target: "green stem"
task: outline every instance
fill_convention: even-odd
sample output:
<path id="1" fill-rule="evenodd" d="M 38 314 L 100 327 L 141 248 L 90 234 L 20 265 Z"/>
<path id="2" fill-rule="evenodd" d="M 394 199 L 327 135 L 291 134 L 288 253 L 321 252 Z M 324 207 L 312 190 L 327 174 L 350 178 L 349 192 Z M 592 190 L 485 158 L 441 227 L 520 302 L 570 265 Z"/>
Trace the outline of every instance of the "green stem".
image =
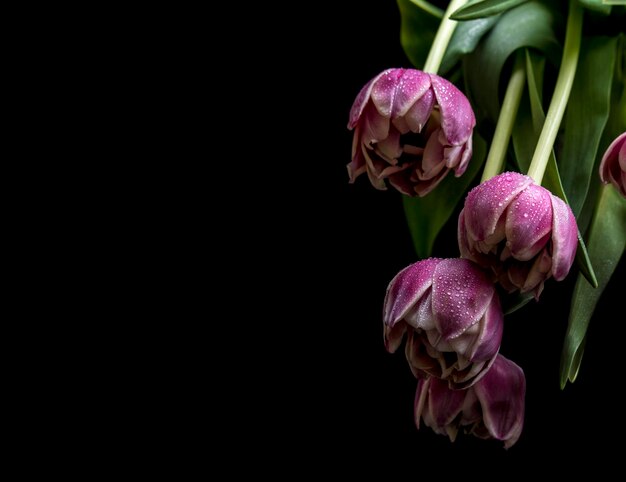
<path id="1" fill-rule="evenodd" d="M 527 174 L 538 184 L 541 183 L 564 113 L 574 80 L 580 50 L 583 14 L 582 9 L 578 0 L 569 0 L 569 12 L 562 60 L 552 98 L 540 136 Z"/>
<path id="2" fill-rule="evenodd" d="M 525 64 L 522 50 L 518 50 L 512 72 L 507 88 L 490 148 L 483 172 L 481 182 L 483 182 L 500 173 L 502 170 L 507 149 L 520 102 L 525 82 Z"/>
<path id="3" fill-rule="evenodd" d="M 450 40 L 458 22 L 449 19 L 450 15 L 464 5 L 469 0 L 451 0 L 445 12 L 434 39 L 423 69 L 424 72 L 436 74 L 439 68 Z"/>

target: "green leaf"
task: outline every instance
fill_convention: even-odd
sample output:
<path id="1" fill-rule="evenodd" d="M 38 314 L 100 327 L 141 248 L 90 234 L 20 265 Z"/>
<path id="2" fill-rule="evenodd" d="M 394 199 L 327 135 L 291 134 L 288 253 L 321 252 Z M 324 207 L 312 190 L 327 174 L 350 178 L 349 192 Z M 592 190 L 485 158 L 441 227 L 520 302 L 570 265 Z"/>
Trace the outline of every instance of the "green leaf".
<path id="1" fill-rule="evenodd" d="M 609 115 L 611 90 L 616 54 L 617 37 L 588 37 L 583 39 L 579 61 L 564 120 L 564 136 L 562 153 L 559 157 L 559 165 L 563 186 L 574 214 L 578 217 L 585 201 L 592 176 L 597 178 L 597 173 L 594 167 L 601 137 Z"/>
<path id="2" fill-rule="evenodd" d="M 421 259 L 428 258 L 431 254 L 437 235 L 453 213 L 456 206 L 464 196 L 469 186 L 482 167 L 487 151 L 486 143 L 475 130 L 473 134 L 473 156 L 465 173 L 457 179 L 451 171 L 440 184 L 430 193 L 426 196 L 421 198 L 403 197 L 404 208 L 407 221 L 417 255 Z"/>
<path id="3" fill-rule="evenodd" d="M 499 17 L 495 16 L 487 18 L 469 21 L 458 24 L 454 32 L 446 51 L 439 70 L 440 74 L 444 75 L 465 55 L 473 52 L 481 38 L 495 25 Z"/>
<path id="4" fill-rule="evenodd" d="M 516 50 L 523 47 L 532 47 L 544 53 L 556 66 L 560 60 L 560 46 L 554 31 L 555 24 L 559 17 L 546 4 L 535 1 L 531 1 L 520 5 L 502 14 L 497 23 L 483 39 L 473 53 L 464 58 L 464 64 L 467 89 L 479 119 L 487 117 L 495 123 L 498 117 L 500 106 L 498 93 L 501 72 L 508 57 Z"/>
<path id="5" fill-rule="evenodd" d="M 443 16 L 443 11 L 427 2 L 422 0 L 397 0 L 398 5 L 401 17 L 400 36 L 401 44 L 407 56 L 413 65 L 417 68 L 422 68 L 424 64 L 434 38 Z"/>
<path id="6" fill-rule="evenodd" d="M 575 381 L 578 375 L 580 366 L 581 365 L 582 357 L 584 353 L 584 349 L 586 344 L 587 337 L 586 334 L 581 343 L 574 354 L 573 358 L 573 362 L 570 369 L 569 378 L 572 383 Z"/>
<path id="7" fill-rule="evenodd" d="M 604 4 L 602 0 L 578 0 L 581 5 L 587 9 L 602 13 L 608 15 L 611 11 L 611 5 Z"/>
<path id="8" fill-rule="evenodd" d="M 526 50 L 527 89 L 522 96 L 512 135 L 514 152 L 519 170 L 524 173 L 528 171 L 538 138 L 545 119 L 545 115 L 542 108 L 541 97 L 545 64 L 545 58 L 537 53 L 532 51 Z"/>
<path id="9" fill-rule="evenodd" d="M 513 135 L 514 147 L 519 166 L 522 172 L 527 172 L 533 153 L 536 144 L 545 120 L 545 115 L 542 105 L 540 95 L 543 84 L 544 62 L 540 55 L 526 50 L 526 64 L 528 97 L 530 105 L 530 115 L 528 115 L 528 108 L 519 110 Z M 569 204 L 569 202 L 563 187 L 553 149 L 550 154 L 542 184 L 549 190 Z M 578 234 L 578 247 L 576 255 L 577 264 L 585 277 L 593 287 L 597 287 L 597 280 L 583 239 L 579 229 Z"/>
<path id="10" fill-rule="evenodd" d="M 599 148 L 596 157 L 595 164 L 592 171 L 591 181 L 584 205 L 577 219 L 580 230 L 585 233 L 594 211 L 596 202 L 598 198 L 598 191 L 601 185 L 597 180 L 599 164 L 606 149 L 615 138 L 621 133 L 626 131 L 626 71 L 622 70 L 626 67 L 626 36 L 620 35 L 618 39 L 618 44 L 616 58 L 616 65 L 611 93 L 609 116 L 599 144 Z"/>
<path id="11" fill-rule="evenodd" d="M 500 298 L 502 305 L 503 314 L 508 315 L 518 310 L 524 306 L 533 299 L 534 299 L 534 295 L 532 293 L 528 293 L 522 294 L 517 292 L 513 294 L 509 294 L 505 295 Z"/>
<path id="12" fill-rule="evenodd" d="M 597 303 L 603 291 L 607 285 L 626 247 L 626 202 L 617 192 L 612 185 L 602 186 L 594 217 L 590 227 L 588 242 L 590 247 L 589 254 L 596 270 L 598 281 L 598 288 L 592 288 L 582 275 L 579 275 L 574 289 L 567 330 L 565 336 L 561 358 L 560 375 L 560 385 L 563 390 L 568 379 L 573 383 L 580 367 L 587 329 Z"/>
<path id="13" fill-rule="evenodd" d="M 455 11 L 450 17 L 453 20 L 461 21 L 470 20 L 492 16 L 506 11 L 529 0 L 485 0 L 480 2 L 467 5 Z"/>

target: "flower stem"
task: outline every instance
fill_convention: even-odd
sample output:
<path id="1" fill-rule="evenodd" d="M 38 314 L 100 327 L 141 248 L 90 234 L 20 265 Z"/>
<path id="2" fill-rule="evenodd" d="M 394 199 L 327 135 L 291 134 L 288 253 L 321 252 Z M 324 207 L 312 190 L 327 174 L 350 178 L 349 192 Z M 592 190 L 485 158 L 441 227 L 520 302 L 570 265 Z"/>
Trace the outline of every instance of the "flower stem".
<path id="1" fill-rule="evenodd" d="M 469 0 L 451 0 L 445 12 L 434 39 L 423 69 L 424 72 L 436 74 L 439 68 L 450 40 L 458 22 L 449 19 L 450 15 L 464 5 Z"/>
<path id="2" fill-rule="evenodd" d="M 525 83 L 525 64 L 522 50 L 518 50 L 512 72 L 500 112 L 491 145 L 482 176 L 481 183 L 500 173 L 503 167 L 506 152 L 512 132 L 514 123 L 517 113 Z"/>
<path id="3" fill-rule="evenodd" d="M 541 183 L 564 113 L 574 80 L 580 50 L 583 14 L 582 9 L 578 0 L 570 0 L 563 55 L 554 91 L 542 130 L 527 174 L 538 184 Z"/>

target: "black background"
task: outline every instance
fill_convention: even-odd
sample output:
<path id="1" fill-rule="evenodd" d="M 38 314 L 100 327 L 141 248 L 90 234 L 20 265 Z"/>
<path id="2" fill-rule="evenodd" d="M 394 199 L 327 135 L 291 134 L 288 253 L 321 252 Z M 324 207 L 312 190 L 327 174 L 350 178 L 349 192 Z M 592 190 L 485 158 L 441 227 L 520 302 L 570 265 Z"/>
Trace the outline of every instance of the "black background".
<path id="1" fill-rule="evenodd" d="M 399 44 L 400 20 L 396 2 L 383 0 L 375 2 L 342 1 L 341 12 L 329 4 L 305 14 L 312 27 L 300 31 L 296 20 L 289 29 L 290 43 L 298 54 L 289 58 L 289 99 L 283 100 L 286 128 L 279 169 L 292 179 L 288 188 L 277 182 L 269 188 L 284 195 L 274 208 L 285 215 L 276 244 L 286 270 L 273 294 L 281 300 L 279 317 L 280 349 L 273 353 L 269 371 L 281 394 L 276 400 L 269 394 L 262 395 L 273 406 L 266 431 L 281 426 L 282 448 L 293 459 L 306 461 L 306 470 L 354 474 L 382 468 L 389 476 L 402 473 L 419 474 L 420 465 L 443 472 L 471 467 L 489 470 L 493 463 L 538 472 L 536 464 L 548 463 L 551 468 L 586 465 L 594 448 L 594 467 L 607 468 L 619 446 L 611 438 L 624 436 L 623 403 L 617 392 L 622 387 L 623 365 L 624 314 L 619 297 L 624 288 L 624 260 L 603 296 L 589 329 L 587 346 L 578 380 L 561 391 L 559 384 L 559 361 L 575 274 L 560 283 L 549 281 L 539 303 L 533 302 L 505 320 L 505 334 L 500 352 L 523 367 L 527 377 L 526 422 L 520 441 L 507 452 L 499 442 L 479 440 L 461 433 L 455 443 L 423 426 L 418 432 L 413 421 L 413 401 L 416 384 L 401 353 L 388 354 L 383 347 L 381 312 L 386 286 L 399 270 L 417 260 L 413 252 L 399 194 L 395 190 L 375 191 L 364 176 L 350 186 L 345 166 L 350 160 L 352 134 L 346 127 L 350 106 L 362 86 L 381 70 L 391 67 L 411 67 Z M 435 256 L 457 257 L 455 221 L 446 226 L 436 243 Z"/>

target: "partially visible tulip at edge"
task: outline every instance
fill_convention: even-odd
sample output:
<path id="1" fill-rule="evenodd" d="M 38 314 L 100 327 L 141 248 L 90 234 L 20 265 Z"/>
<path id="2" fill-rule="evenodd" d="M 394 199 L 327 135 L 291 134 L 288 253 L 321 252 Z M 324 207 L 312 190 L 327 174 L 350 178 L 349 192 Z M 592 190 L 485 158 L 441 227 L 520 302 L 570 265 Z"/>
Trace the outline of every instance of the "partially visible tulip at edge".
<path id="1" fill-rule="evenodd" d="M 620 194 L 626 198 L 626 132 L 624 132 L 613 141 L 607 149 L 602 158 L 599 170 L 601 179 L 605 183 L 609 183 L 613 184 Z"/>
<path id="2" fill-rule="evenodd" d="M 484 375 L 497 356 L 503 332 L 503 314 L 497 293 L 491 280 L 479 267 L 469 260 L 429 258 L 410 265 L 395 276 L 387 288 L 383 312 L 385 348 L 391 353 L 397 350 L 406 334 L 405 354 L 413 374 L 418 378 L 434 377 L 444 379 L 451 388 L 460 389 L 469 387 Z"/>
<path id="3" fill-rule="evenodd" d="M 353 139 L 352 160 L 347 167 L 351 183 L 365 171 L 374 187 L 382 190 L 386 189 L 385 179 L 400 192 L 409 196 L 425 196 L 453 169 L 457 177 L 465 172 L 472 154 L 472 132 L 476 123 L 474 113 L 468 100 L 462 92 L 444 78 L 417 70 L 397 68 L 384 71 L 368 82 L 359 93 L 351 109 L 348 128 L 355 130 Z"/>
<path id="4" fill-rule="evenodd" d="M 533 292 L 537 300 L 543 289 L 545 280 L 552 277 L 559 282 L 566 277 L 573 263 L 577 247 L 577 224 L 570 207 L 562 200 L 534 182 L 531 177 L 514 172 L 505 172 L 478 185 L 468 194 L 458 220 L 458 240 L 461 257 L 473 260 L 481 266 L 492 270 L 495 279 L 509 292 L 518 290 L 522 293 Z"/>
<path id="5" fill-rule="evenodd" d="M 482 439 L 496 439 L 504 442 L 504 447 L 509 448 L 517 442 L 521 434 L 524 422 L 526 381 L 523 370 L 517 365 L 499 354 L 488 372 L 475 384 L 467 390 L 451 390 L 444 381 L 434 378 L 419 381 L 416 393 L 414 410 L 416 426 L 419 430 L 421 420 L 436 433 L 448 436 L 451 441 L 455 441 L 459 428 Z"/>

